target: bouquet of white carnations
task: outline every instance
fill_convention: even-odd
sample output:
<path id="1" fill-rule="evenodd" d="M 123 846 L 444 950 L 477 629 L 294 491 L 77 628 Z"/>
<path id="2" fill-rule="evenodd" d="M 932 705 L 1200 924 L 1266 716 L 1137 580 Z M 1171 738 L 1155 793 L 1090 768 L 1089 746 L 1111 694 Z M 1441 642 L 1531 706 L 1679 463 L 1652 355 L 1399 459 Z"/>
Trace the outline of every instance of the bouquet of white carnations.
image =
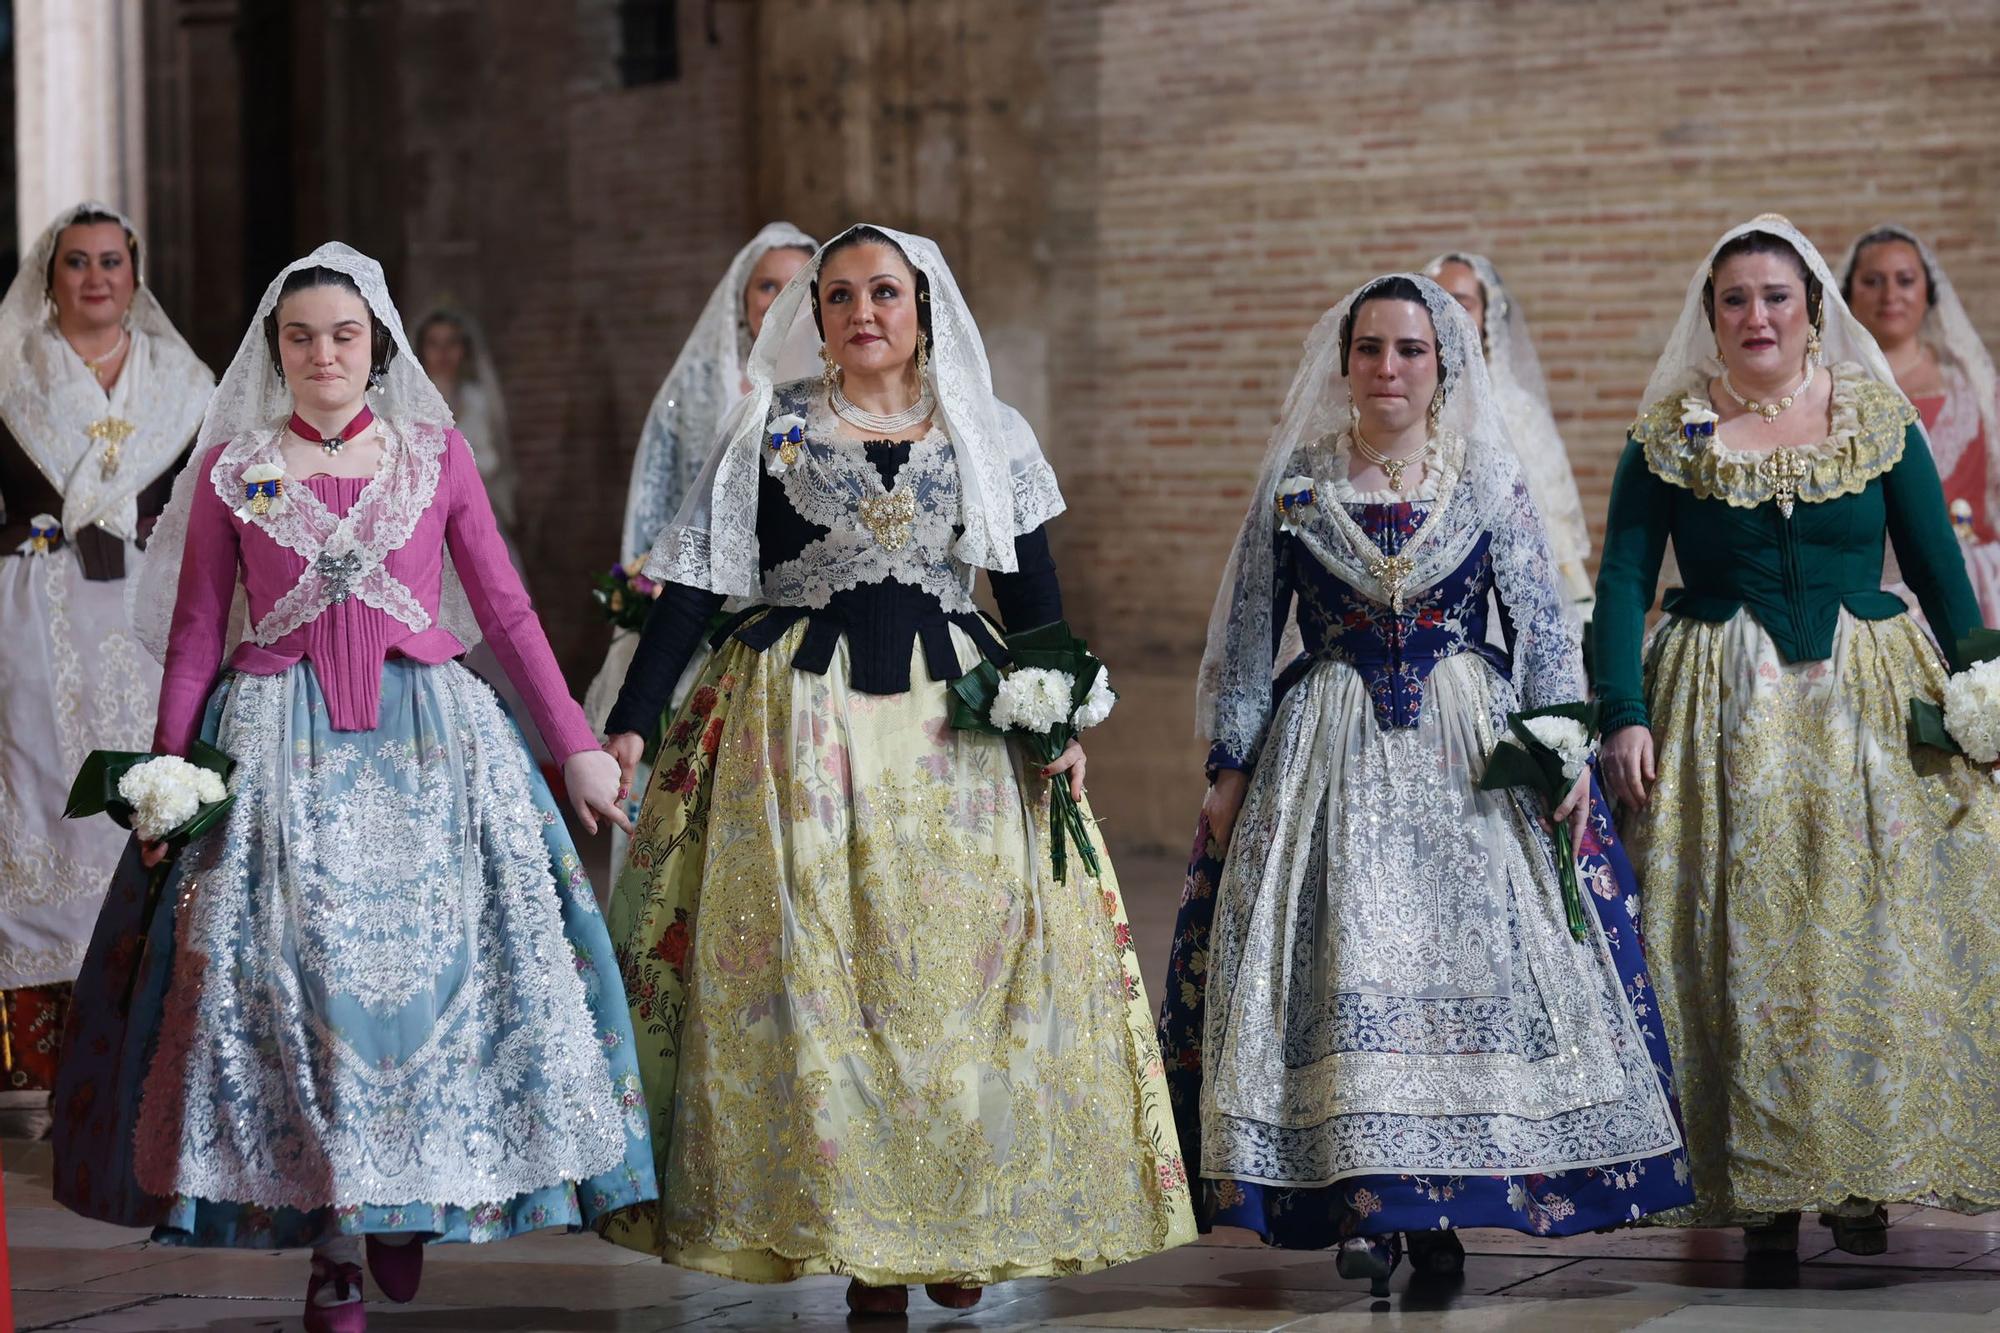
<path id="1" fill-rule="evenodd" d="M 233 800 L 226 786 L 234 761 L 208 743 L 196 740 L 189 757 L 104 750 L 92 751 L 81 767 L 69 794 L 64 816 L 76 818 L 107 812 L 117 823 L 132 830 L 144 842 L 165 842 L 177 849 L 213 826 Z"/>
<path id="2" fill-rule="evenodd" d="M 1917 698 L 1910 701 L 1909 734 L 1912 742 L 1964 755 L 1975 763 L 1990 765 L 2000 758 L 2000 631 L 1979 628 L 1958 643 L 1958 658 L 1969 665 L 1947 679 L 1941 703 Z"/>
<path id="3" fill-rule="evenodd" d="M 105 812 L 144 842 L 163 842 L 176 851 L 214 827 L 234 802 L 228 783 L 235 761 L 205 741 L 195 740 L 188 757 L 105 750 L 94 750 L 86 759 L 71 787 L 64 816 L 75 819 Z M 152 921 L 172 857 L 159 860 L 151 871 L 137 931 L 141 944 L 150 939 Z M 128 1011 L 143 967 L 135 967 L 128 978 L 122 1007 Z"/>
<path id="4" fill-rule="evenodd" d="M 1080 731 L 1103 722 L 1116 702 L 1104 664 L 1088 652 L 1086 642 L 1072 634 L 1065 622 L 1060 621 L 1005 637 L 1013 668 L 1004 674 L 988 660 L 951 683 L 951 723 L 955 728 L 1020 737 L 1039 766 L 1058 758 Z M 1059 776 L 1050 782 L 1052 866 L 1059 882 L 1066 876 L 1067 844 L 1073 841 L 1093 877 L 1102 875 L 1083 813 L 1065 778 Z"/>
<path id="5" fill-rule="evenodd" d="M 1510 715 L 1509 729 L 1494 748 L 1478 786 L 1481 791 L 1526 786 L 1542 796 L 1550 813 L 1561 804 L 1589 763 L 1595 748 L 1597 706 L 1580 702 Z M 1568 928 L 1577 941 L 1589 940 L 1589 926 L 1582 902 L 1575 850 L 1567 821 L 1552 821 L 1559 879 Z"/>

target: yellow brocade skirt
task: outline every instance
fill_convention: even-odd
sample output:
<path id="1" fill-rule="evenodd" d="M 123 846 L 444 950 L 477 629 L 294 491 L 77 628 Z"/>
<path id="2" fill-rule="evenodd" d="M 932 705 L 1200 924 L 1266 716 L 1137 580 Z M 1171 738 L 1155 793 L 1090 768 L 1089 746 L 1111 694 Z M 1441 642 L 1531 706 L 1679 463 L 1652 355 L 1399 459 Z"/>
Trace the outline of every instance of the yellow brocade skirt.
<path id="1" fill-rule="evenodd" d="M 1909 617 L 1861 621 L 1842 611 L 1830 659 L 1787 665 L 1764 629 L 1745 611 L 1720 625 L 1670 616 L 1653 635 L 1645 668 L 1660 778 L 1646 810 L 1625 812 L 1621 823 L 1645 898 L 1646 943 L 1677 1074 L 1697 1201 L 1686 1222 L 1717 1225 L 1795 1209 L 1836 1208 L 1853 1200 L 1922 1202 L 1970 1213 L 2000 1207 L 2000 790 L 1982 769 L 1907 742 L 1908 701 L 1940 698 L 1948 669 Z"/>
<path id="2" fill-rule="evenodd" d="M 791 669 L 803 622 L 761 654 L 733 640 L 716 654 L 669 729 L 609 908 L 653 1119 L 661 1201 L 616 1214 L 602 1229 L 609 1239 L 684 1266 L 755 1282 L 841 1272 L 878 1285 L 950 1280 L 970 1284 L 1090 1271 L 1190 1241 L 1195 1231 L 1151 1019 L 1108 855 L 1095 879 L 1072 848 L 1065 883 L 1049 867 L 1046 785 L 1004 740 L 949 727 L 946 692 L 913 649 L 913 689 L 888 697 L 851 690 L 844 641 L 824 676 Z M 963 662 L 976 661 L 970 639 L 953 629 Z"/>

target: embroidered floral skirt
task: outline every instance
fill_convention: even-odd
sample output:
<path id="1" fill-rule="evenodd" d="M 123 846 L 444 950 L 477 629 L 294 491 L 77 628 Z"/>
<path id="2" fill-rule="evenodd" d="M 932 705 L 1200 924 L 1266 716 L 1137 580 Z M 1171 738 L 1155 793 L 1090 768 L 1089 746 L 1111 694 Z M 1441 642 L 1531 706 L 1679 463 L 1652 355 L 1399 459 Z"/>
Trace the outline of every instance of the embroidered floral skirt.
<path id="1" fill-rule="evenodd" d="M 1905 731 L 1911 698 L 1940 699 L 1947 668 L 1909 617 L 1861 621 L 1842 611 L 1829 660 L 1789 665 L 1747 612 L 1719 625 L 1670 616 L 1651 638 L 1646 675 L 1660 781 L 1647 806 L 1622 821 L 1648 901 L 1648 935 L 1661 1005 L 1675 1053 L 1699 1205 L 1691 1220 L 1710 1225 L 1858 1199 L 1922 1202 L 1972 1213 L 2000 1206 L 2000 828 L 2000 788 L 1963 761 L 1909 745 Z"/>
<path id="2" fill-rule="evenodd" d="M 876 697 L 850 689 L 844 641 L 823 676 L 792 669 L 803 621 L 763 654 L 732 640 L 715 655 L 670 729 L 610 908 L 655 1125 L 660 1201 L 621 1213 L 602 1228 L 609 1238 L 684 1266 L 759 1282 L 834 1271 L 880 1284 L 1073 1274 L 1136 1258 L 1193 1239 L 1188 1193 L 1126 919 L 1106 854 L 1098 880 L 1071 854 L 1067 883 L 1050 871 L 1045 786 L 1003 740 L 949 727 L 945 692 L 915 652 L 910 692 Z M 975 661 L 970 639 L 954 628 L 962 662 Z"/>
<path id="3" fill-rule="evenodd" d="M 653 1195 L 653 1170 L 630 1028 L 603 923 L 559 813 L 520 736 L 491 691 L 460 666 L 390 660 L 383 669 L 379 727 L 363 733 L 332 730 L 315 676 L 303 663 L 273 677 L 227 674 L 210 701 L 202 734 L 237 760 L 226 823 L 182 853 L 141 940 L 149 878 L 129 848 L 108 896 L 79 986 L 57 1102 L 56 1197 L 79 1212 L 124 1224 L 154 1223 L 159 1240 L 263 1248 L 308 1245 L 340 1233 L 419 1232 L 441 1241 L 490 1240 L 541 1227 L 579 1227 L 604 1211 Z"/>
<path id="4" fill-rule="evenodd" d="M 161 672 L 131 630 L 125 607 L 125 581 L 88 581 L 74 552 L 64 547 L 51 554 L 0 556 L 0 786 L 0 989 L 42 986 L 76 978 L 101 901 L 127 835 L 109 819 L 65 820 L 62 815 L 71 781 L 92 749 L 144 750 L 150 746 Z M 135 575 L 144 557 L 128 543 L 125 554 L 127 573 Z"/>
<path id="5" fill-rule="evenodd" d="M 1689 1201 L 1666 1043 L 1653 1008 L 1638 927 L 1638 893 L 1600 797 L 1579 854 L 1580 878 L 1597 924 L 1588 944 L 1567 935 L 1549 839 L 1513 795 L 1472 790 L 1492 742 L 1486 664 L 1466 654 L 1444 659 L 1429 677 L 1418 727 L 1380 729 L 1362 679 L 1344 663 L 1320 663 L 1281 698 L 1224 865 L 1198 826 L 1172 949 L 1158 1031 L 1184 1154 L 1203 1165 L 1198 1214 L 1203 1224 L 1248 1227 L 1279 1246 L 1320 1249 L 1349 1236 L 1482 1225 L 1556 1235 L 1609 1226 Z"/>

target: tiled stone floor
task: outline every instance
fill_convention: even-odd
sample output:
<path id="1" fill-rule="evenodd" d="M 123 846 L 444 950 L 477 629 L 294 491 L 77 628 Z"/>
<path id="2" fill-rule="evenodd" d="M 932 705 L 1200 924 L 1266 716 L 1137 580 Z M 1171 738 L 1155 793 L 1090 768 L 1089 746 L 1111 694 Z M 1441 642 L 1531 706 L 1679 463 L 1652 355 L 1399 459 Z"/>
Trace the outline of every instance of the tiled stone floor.
<path id="1" fill-rule="evenodd" d="M 671 1269 L 588 1236 L 539 1235 L 490 1246 L 433 1249 L 418 1302 L 402 1307 L 370 1302 L 370 1328 L 381 1333 L 597 1333 L 612 1330 L 814 1330 L 855 1327 L 972 1330 L 1071 1328 L 1502 1333 L 1583 1333 L 1640 1328 L 1666 1333 L 1957 1333 L 2000 1329 L 2000 1212 L 1976 1218 L 1898 1207 L 1888 1255 L 1864 1260 L 1832 1251 L 1825 1230 L 1807 1223 L 1797 1270 L 1761 1284 L 1743 1269 L 1735 1233 L 1640 1230 L 1551 1241 L 1486 1230 L 1464 1233 L 1470 1257 L 1464 1279 L 1446 1287 L 1413 1286 L 1404 1271 L 1385 1302 L 1336 1276 L 1326 1254 L 1270 1252 L 1242 1233 L 1217 1234 L 1198 1245 L 1081 1279 L 1007 1283 L 966 1314 L 936 1310 L 916 1291 L 907 1322 L 846 1320 L 840 1279 L 817 1279 L 777 1288 L 753 1287 Z M 17 1328 L 21 1330 L 206 1330 L 223 1333 L 297 1329 L 306 1266 L 302 1253 L 194 1251 L 151 1245 L 141 1233 L 85 1222 L 50 1203 L 48 1146 L 13 1142 L 1 1145 Z M 1179 871 L 1170 858 L 1127 855 L 1117 861 L 1154 995 L 1177 902 Z"/>

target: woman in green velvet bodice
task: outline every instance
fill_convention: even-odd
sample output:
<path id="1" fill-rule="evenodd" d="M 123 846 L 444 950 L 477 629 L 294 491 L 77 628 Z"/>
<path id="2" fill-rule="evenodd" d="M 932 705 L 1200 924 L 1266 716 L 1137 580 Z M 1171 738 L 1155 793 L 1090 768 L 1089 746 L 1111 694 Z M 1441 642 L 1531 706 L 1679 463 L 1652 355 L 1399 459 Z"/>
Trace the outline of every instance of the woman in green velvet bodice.
<path id="1" fill-rule="evenodd" d="M 1616 476 L 1597 591 L 1595 685 L 1603 707 L 1604 765 L 1647 903 L 1647 945 L 1680 1079 L 1697 1202 L 1684 1221 L 1744 1225 L 1750 1255 L 1794 1255 L 1800 1209 L 1826 1214 L 1840 1249 L 1877 1254 L 1886 1246 L 1884 1203 L 1909 1200 L 1976 1213 L 2000 1204 L 2000 1029 L 1976 1002 L 2000 974 L 2000 790 L 1965 760 L 1911 747 L 1904 727 L 1911 698 L 1938 699 L 1952 668 L 1881 581 L 1885 538 L 1948 654 L 1980 621 L 1925 436 L 1872 339 L 1846 308 L 1820 254 L 1785 220 L 1769 215 L 1725 233 L 1693 279 L 1680 323 L 1653 376 Z M 1642 629 L 1669 540 L 1683 577 L 1650 639 Z"/>

